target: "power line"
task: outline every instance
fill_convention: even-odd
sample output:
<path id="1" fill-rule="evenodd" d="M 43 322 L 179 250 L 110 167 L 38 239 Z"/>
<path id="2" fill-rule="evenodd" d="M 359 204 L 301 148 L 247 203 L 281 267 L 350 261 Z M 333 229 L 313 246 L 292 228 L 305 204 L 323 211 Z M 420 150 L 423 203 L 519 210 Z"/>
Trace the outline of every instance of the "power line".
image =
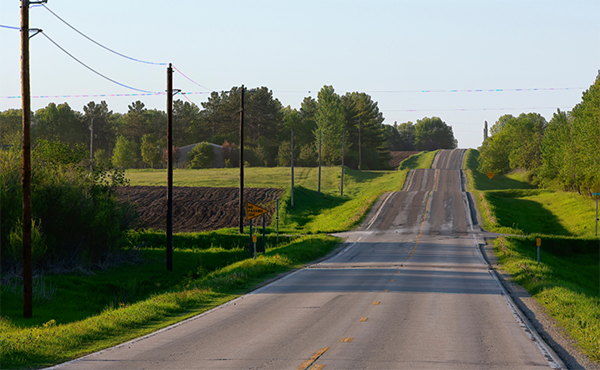
<path id="1" fill-rule="evenodd" d="M 46 34 L 46 33 L 42 32 L 40 33 L 44 36 L 56 46 L 61 50 L 72 58 L 83 66 L 89 70 L 105 79 L 118 85 L 129 89 L 146 93 L 154 93 L 154 92 L 146 90 L 139 89 L 123 84 L 108 77 L 93 69 L 75 57 L 63 48 L 53 40 Z"/>
<path id="2" fill-rule="evenodd" d="M 210 90 L 212 90 L 196 82 L 184 74 L 180 71 L 174 66 L 172 66 L 173 69 L 179 73 L 184 77 L 193 83 L 205 89 Z"/>
<path id="3" fill-rule="evenodd" d="M 41 4 L 42 6 L 57 18 L 64 23 L 69 27 L 79 34 L 95 44 L 103 48 L 108 51 L 120 56 L 137 62 L 154 65 L 167 65 L 167 63 L 163 63 L 151 62 L 138 59 L 134 58 L 128 56 L 111 49 L 97 42 L 81 32 L 67 22 L 51 10 L 45 5 Z"/>
<path id="4" fill-rule="evenodd" d="M 532 110 L 551 109 L 555 109 L 558 107 L 510 107 L 508 108 L 460 108 L 438 109 L 407 109 L 403 110 L 387 109 L 381 109 L 382 111 L 389 112 L 413 112 L 446 111 L 487 111 L 510 110 Z M 567 107 L 562 109 L 568 109 Z"/>
<path id="5" fill-rule="evenodd" d="M 546 88 L 522 88 L 500 89 L 463 89 L 461 90 L 457 89 L 435 90 L 398 90 L 376 91 L 365 91 L 368 93 L 457 93 L 498 92 L 516 92 L 539 91 L 553 91 L 576 90 L 580 90 L 587 89 L 584 87 L 550 87 Z"/>

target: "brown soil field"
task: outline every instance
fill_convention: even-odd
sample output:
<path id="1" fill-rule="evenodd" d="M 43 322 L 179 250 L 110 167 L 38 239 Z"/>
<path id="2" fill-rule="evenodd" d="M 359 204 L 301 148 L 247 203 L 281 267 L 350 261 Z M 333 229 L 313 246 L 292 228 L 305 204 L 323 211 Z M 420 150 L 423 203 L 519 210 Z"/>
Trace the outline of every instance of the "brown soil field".
<path id="1" fill-rule="evenodd" d="M 421 152 L 419 151 L 391 151 L 390 153 L 392 158 L 389 163 L 390 167 L 397 169 L 402 161 L 415 154 L 417 154 Z"/>
<path id="2" fill-rule="evenodd" d="M 230 227 L 239 227 L 239 188 L 211 187 L 173 187 L 173 232 L 194 232 L 214 230 Z M 138 227 L 159 230 L 166 230 L 166 216 L 167 210 L 166 199 L 167 187 L 147 186 L 118 187 L 117 192 L 120 200 L 134 204 L 139 216 L 139 222 Z M 244 188 L 244 201 L 272 210 L 266 216 L 266 221 L 268 225 L 276 211 L 276 199 L 284 194 L 284 189 L 270 188 Z M 253 222 L 262 224 L 262 217 L 258 216 Z M 249 225 L 249 221 L 245 221 L 245 225 Z"/>

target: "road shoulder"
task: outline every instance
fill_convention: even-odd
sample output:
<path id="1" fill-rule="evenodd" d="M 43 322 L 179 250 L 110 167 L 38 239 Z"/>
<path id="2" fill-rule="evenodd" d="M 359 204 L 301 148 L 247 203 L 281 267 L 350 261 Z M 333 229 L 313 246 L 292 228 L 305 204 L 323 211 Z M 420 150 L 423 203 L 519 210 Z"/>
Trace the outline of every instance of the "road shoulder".
<path id="1" fill-rule="evenodd" d="M 510 275 L 502 270 L 494 253 L 492 244 L 485 238 L 485 244 L 481 245 L 481 250 L 487 262 L 495 271 L 503 286 L 517 306 L 519 310 L 523 313 L 540 336 L 546 343 L 561 359 L 568 368 L 573 370 L 578 369 L 600 370 L 600 364 L 593 362 L 577 348 L 576 343 L 566 332 L 555 319 L 546 313 L 546 309 L 542 306 L 521 286 L 513 282 Z"/>

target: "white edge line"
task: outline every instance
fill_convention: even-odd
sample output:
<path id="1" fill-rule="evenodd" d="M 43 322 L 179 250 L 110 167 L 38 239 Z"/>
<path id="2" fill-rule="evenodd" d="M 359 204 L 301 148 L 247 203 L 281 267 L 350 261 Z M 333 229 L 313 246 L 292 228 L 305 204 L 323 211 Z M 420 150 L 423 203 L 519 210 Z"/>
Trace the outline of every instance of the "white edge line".
<path id="1" fill-rule="evenodd" d="M 476 245 L 476 249 L 480 258 L 488 267 L 488 271 L 495 281 L 499 288 L 509 310 L 515 319 L 517 323 L 525 333 L 536 345 L 548 364 L 553 369 L 567 369 L 563 366 L 562 362 L 547 345 L 532 326 L 529 321 L 520 311 L 510 296 L 504 288 L 498 277 L 496 275 L 496 271 L 490 267 L 483 256 L 476 236 L 473 235 L 474 240 Z"/>
<path id="2" fill-rule="evenodd" d="M 369 224 L 366 229 L 367 230 L 371 227 L 381 212 L 384 206 L 392 195 L 396 194 L 396 192 L 391 192 L 380 206 L 378 210 L 371 220 Z"/>
<path id="3" fill-rule="evenodd" d="M 328 259 L 318 263 L 307 266 L 306 268 L 314 268 L 311 266 L 318 266 L 325 263 L 328 263 L 336 259 L 343 254 L 356 245 L 362 238 L 363 237 L 359 237 L 356 242 L 353 243 L 336 254 Z"/>

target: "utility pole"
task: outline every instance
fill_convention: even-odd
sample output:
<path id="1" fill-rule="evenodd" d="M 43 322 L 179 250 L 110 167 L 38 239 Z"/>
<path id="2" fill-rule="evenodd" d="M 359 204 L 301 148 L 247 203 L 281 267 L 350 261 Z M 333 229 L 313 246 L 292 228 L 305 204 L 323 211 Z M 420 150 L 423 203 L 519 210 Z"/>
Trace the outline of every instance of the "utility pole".
<path id="1" fill-rule="evenodd" d="M 90 128 L 91 132 L 90 139 L 90 171 L 92 174 L 93 170 L 93 127 L 94 117 L 91 118 Z"/>
<path id="2" fill-rule="evenodd" d="M 291 134 L 291 206 L 293 209 L 294 203 L 294 131 L 292 127 Z"/>
<path id="3" fill-rule="evenodd" d="M 318 167 L 319 165 L 318 172 L 318 194 L 320 194 L 321 190 L 321 142 L 322 144 L 321 135 L 321 128 L 319 131 L 319 160 Z"/>
<path id="4" fill-rule="evenodd" d="M 172 107 L 173 103 L 173 72 L 172 65 L 170 62 L 167 71 L 167 129 L 167 158 L 168 162 L 167 181 L 167 215 L 166 236 L 167 240 L 166 249 L 166 265 L 167 271 L 172 271 L 172 258 L 173 254 L 172 233 L 172 224 L 173 219 L 172 215 L 173 207 L 173 140 L 172 136 L 173 116 L 173 111 Z"/>
<path id="5" fill-rule="evenodd" d="M 484 121 L 484 143 L 488 138 L 488 125 L 487 121 Z"/>
<path id="6" fill-rule="evenodd" d="M 359 160 L 358 169 L 360 173 L 362 166 L 362 154 L 361 135 L 361 120 L 359 116 L 358 136 L 358 142 L 359 156 Z"/>
<path id="7" fill-rule="evenodd" d="M 341 180 L 341 184 L 340 188 L 341 192 L 341 196 L 343 196 L 344 176 L 344 166 L 345 138 L 345 130 L 343 131 L 342 144 L 342 156 Z"/>
<path id="8" fill-rule="evenodd" d="M 32 292 L 33 283 L 32 274 L 31 215 L 31 153 L 30 130 L 31 117 L 30 114 L 30 85 L 29 62 L 29 0 L 22 0 L 21 5 L 21 66 L 22 110 L 22 129 L 23 133 L 22 148 L 22 201 L 23 205 L 22 220 L 23 277 L 23 314 L 24 318 L 32 318 L 32 305 L 33 301 Z"/>
<path id="9" fill-rule="evenodd" d="M 239 192 L 239 233 L 243 235 L 244 209 L 244 201 L 243 197 L 244 185 L 244 158 L 243 154 L 244 142 L 244 85 L 242 85 L 241 88 L 240 121 L 240 125 L 239 134 L 240 138 L 239 153 L 240 179 Z"/>

